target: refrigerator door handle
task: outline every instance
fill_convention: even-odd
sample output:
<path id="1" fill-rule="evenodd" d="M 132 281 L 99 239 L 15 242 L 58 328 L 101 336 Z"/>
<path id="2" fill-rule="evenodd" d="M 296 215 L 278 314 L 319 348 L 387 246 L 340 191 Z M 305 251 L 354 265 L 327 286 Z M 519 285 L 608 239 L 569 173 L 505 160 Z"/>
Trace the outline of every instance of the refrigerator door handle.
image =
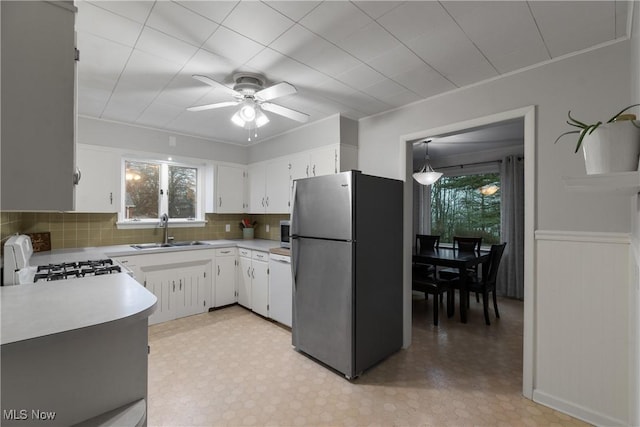
<path id="1" fill-rule="evenodd" d="M 291 265 L 292 279 L 292 283 L 294 290 L 297 286 L 296 285 L 297 270 L 298 262 L 297 254 L 298 236 L 292 236 L 290 240 L 291 240 Z"/>
<path id="2" fill-rule="evenodd" d="M 296 212 L 297 185 L 297 181 L 293 181 L 293 187 L 291 204 L 290 227 L 290 235 L 292 236 L 297 234 L 295 227 L 296 223 L 297 223 Z"/>

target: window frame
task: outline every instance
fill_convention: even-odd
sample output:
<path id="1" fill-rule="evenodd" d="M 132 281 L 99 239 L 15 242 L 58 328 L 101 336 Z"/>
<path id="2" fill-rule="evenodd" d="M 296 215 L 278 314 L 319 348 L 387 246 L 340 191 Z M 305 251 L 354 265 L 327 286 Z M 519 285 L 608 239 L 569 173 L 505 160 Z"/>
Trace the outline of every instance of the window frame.
<path id="1" fill-rule="evenodd" d="M 435 169 L 443 173 L 443 177 L 453 177 L 477 175 L 492 174 L 498 174 L 500 186 L 502 187 L 502 177 L 500 165 L 500 161 L 496 161 L 494 162 L 487 162 L 484 164 L 465 166 L 455 168 L 451 167 L 452 170 L 447 171 L 445 167 L 443 170 Z M 426 202 L 424 208 L 428 210 L 428 220 L 425 225 L 427 225 L 429 234 L 431 231 L 432 220 L 431 215 L 431 186 L 427 186 L 424 190 L 423 197 Z M 445 242 L 441 241 L 440 245 L 444 247 L 453 247 L 453 242 Z M 481 248 L 486 249 L 491 245 L 483 242 Z M 502 201 L 501 199 L 500 208 L 500 212 L 501 218 L 503 213 L 502 208 Z M 500 227 L 500 239 L 502 234 L 502 227 Z"/>
<path id="2" fill-rule="evenodd" d="M 168 212 L 168 195 L 166 190 L 168 186 L 169 172 L 169 166 L 175 166 L 196 169 L 196 217 L 192 219 L 182 218 L 169 218 L 169 226 L 178 228 L 185 227 L 203 227 L 206 225 L 205 212 L 205 194 L 206 164 L 197 164 L 186 161 L 178 161 L 171 158 L 167 159 L 162 159 L 145 156 L 126 155 L 121 157 L 121 165 L 120 181 L 121 189 L 120 206 L 118 214 L 118 219 L 116 224 L 118 229 L 133 229 L 156 228 L 160 222 L 160 217 L 164 212 Z M 160 196 L 160 200 L 157 218 L 135 219 L 129 219 L 125 218 L 126 212 L 125 204 L 126 196 L 126 164 L 128 161 L 135 162 L 142 162 L 160 165 L 160 189 L 165 190 L 163 195 Z"/>

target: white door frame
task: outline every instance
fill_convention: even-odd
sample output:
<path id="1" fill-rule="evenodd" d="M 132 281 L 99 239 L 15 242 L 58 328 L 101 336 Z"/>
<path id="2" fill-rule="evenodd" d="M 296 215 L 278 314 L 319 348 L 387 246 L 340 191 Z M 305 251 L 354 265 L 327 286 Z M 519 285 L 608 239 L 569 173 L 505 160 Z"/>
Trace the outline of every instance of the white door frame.
<path id="1" fill-rule="evenodd" d="M 413 223 L 412 156 L 411 141 L 429 136 L 455 132 L 508 120 L 524 118 L 524 149 L 525 171 L 524 188 L 525 192 L 524 249 L 524 316 L 523 339 L 523 396 L 532 400 L 535 366 L 535 284 L 535 259 L 534 236 L 536 224 L 536 160 L 535 105 L 517 109 L 452 124 L 411 133 L 400 137 L 400 153 L 399 176 L 404 178 L 403 258 L 404 262 L 404 347 L 411 345 L 411 319 L 412 315 L 411 290 L 411 256 L 413 241 Z"/>

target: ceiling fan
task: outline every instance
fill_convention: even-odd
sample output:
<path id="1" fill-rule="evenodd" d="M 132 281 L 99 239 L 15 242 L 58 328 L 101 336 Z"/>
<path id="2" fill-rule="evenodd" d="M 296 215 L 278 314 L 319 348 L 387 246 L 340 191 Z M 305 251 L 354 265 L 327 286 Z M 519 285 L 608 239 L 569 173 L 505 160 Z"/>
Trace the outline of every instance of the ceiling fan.
<path id="1" fill-rule="evenodd" d="M 241 106 L 231 118 L 233 123 L 246 129 L 252 129 L 260 127 L 269 122 L 268 117 L 264 114 L 263 110 L 283 116 L 296 121 L 305 123 L 310 115 L 270 102 L 270 100 L 297 93 L 296 87 L 286 82 L 281 82 L 265 88 L 265 77 L 259 74 L 242 72 L 234 74 L 233 78 L 235 82 L 233 89 L 208 77 L 200 75 L 193 75 L 193 78 L 218 89 L 222 89 L 226 93 L 232 96 L 234 100 L 197 106 L 187 107 L 187 111 L 201 111 L 232 106 Z"/>

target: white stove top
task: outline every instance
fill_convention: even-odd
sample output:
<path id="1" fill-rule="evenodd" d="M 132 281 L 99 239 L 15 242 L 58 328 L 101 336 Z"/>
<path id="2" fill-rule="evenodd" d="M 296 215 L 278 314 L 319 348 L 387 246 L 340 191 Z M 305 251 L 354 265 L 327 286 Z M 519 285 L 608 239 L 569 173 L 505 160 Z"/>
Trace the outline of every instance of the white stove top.
<path id="1" fill-rule="evenodd" d="M 33 250 L 29 236 L 23 235 L 16 235 L 9 238 L 5 244 L 4 267 L 4 285 L 29 284 L 39 284 L 61 280 L 79 279 L 91 276 L 121 273 L 133 274 L 129 269 L 116 261 L 109 258 L 105 258 L 90 260 L 73 260 L 51 263 L 37 266 L 31 265 Z"/>

